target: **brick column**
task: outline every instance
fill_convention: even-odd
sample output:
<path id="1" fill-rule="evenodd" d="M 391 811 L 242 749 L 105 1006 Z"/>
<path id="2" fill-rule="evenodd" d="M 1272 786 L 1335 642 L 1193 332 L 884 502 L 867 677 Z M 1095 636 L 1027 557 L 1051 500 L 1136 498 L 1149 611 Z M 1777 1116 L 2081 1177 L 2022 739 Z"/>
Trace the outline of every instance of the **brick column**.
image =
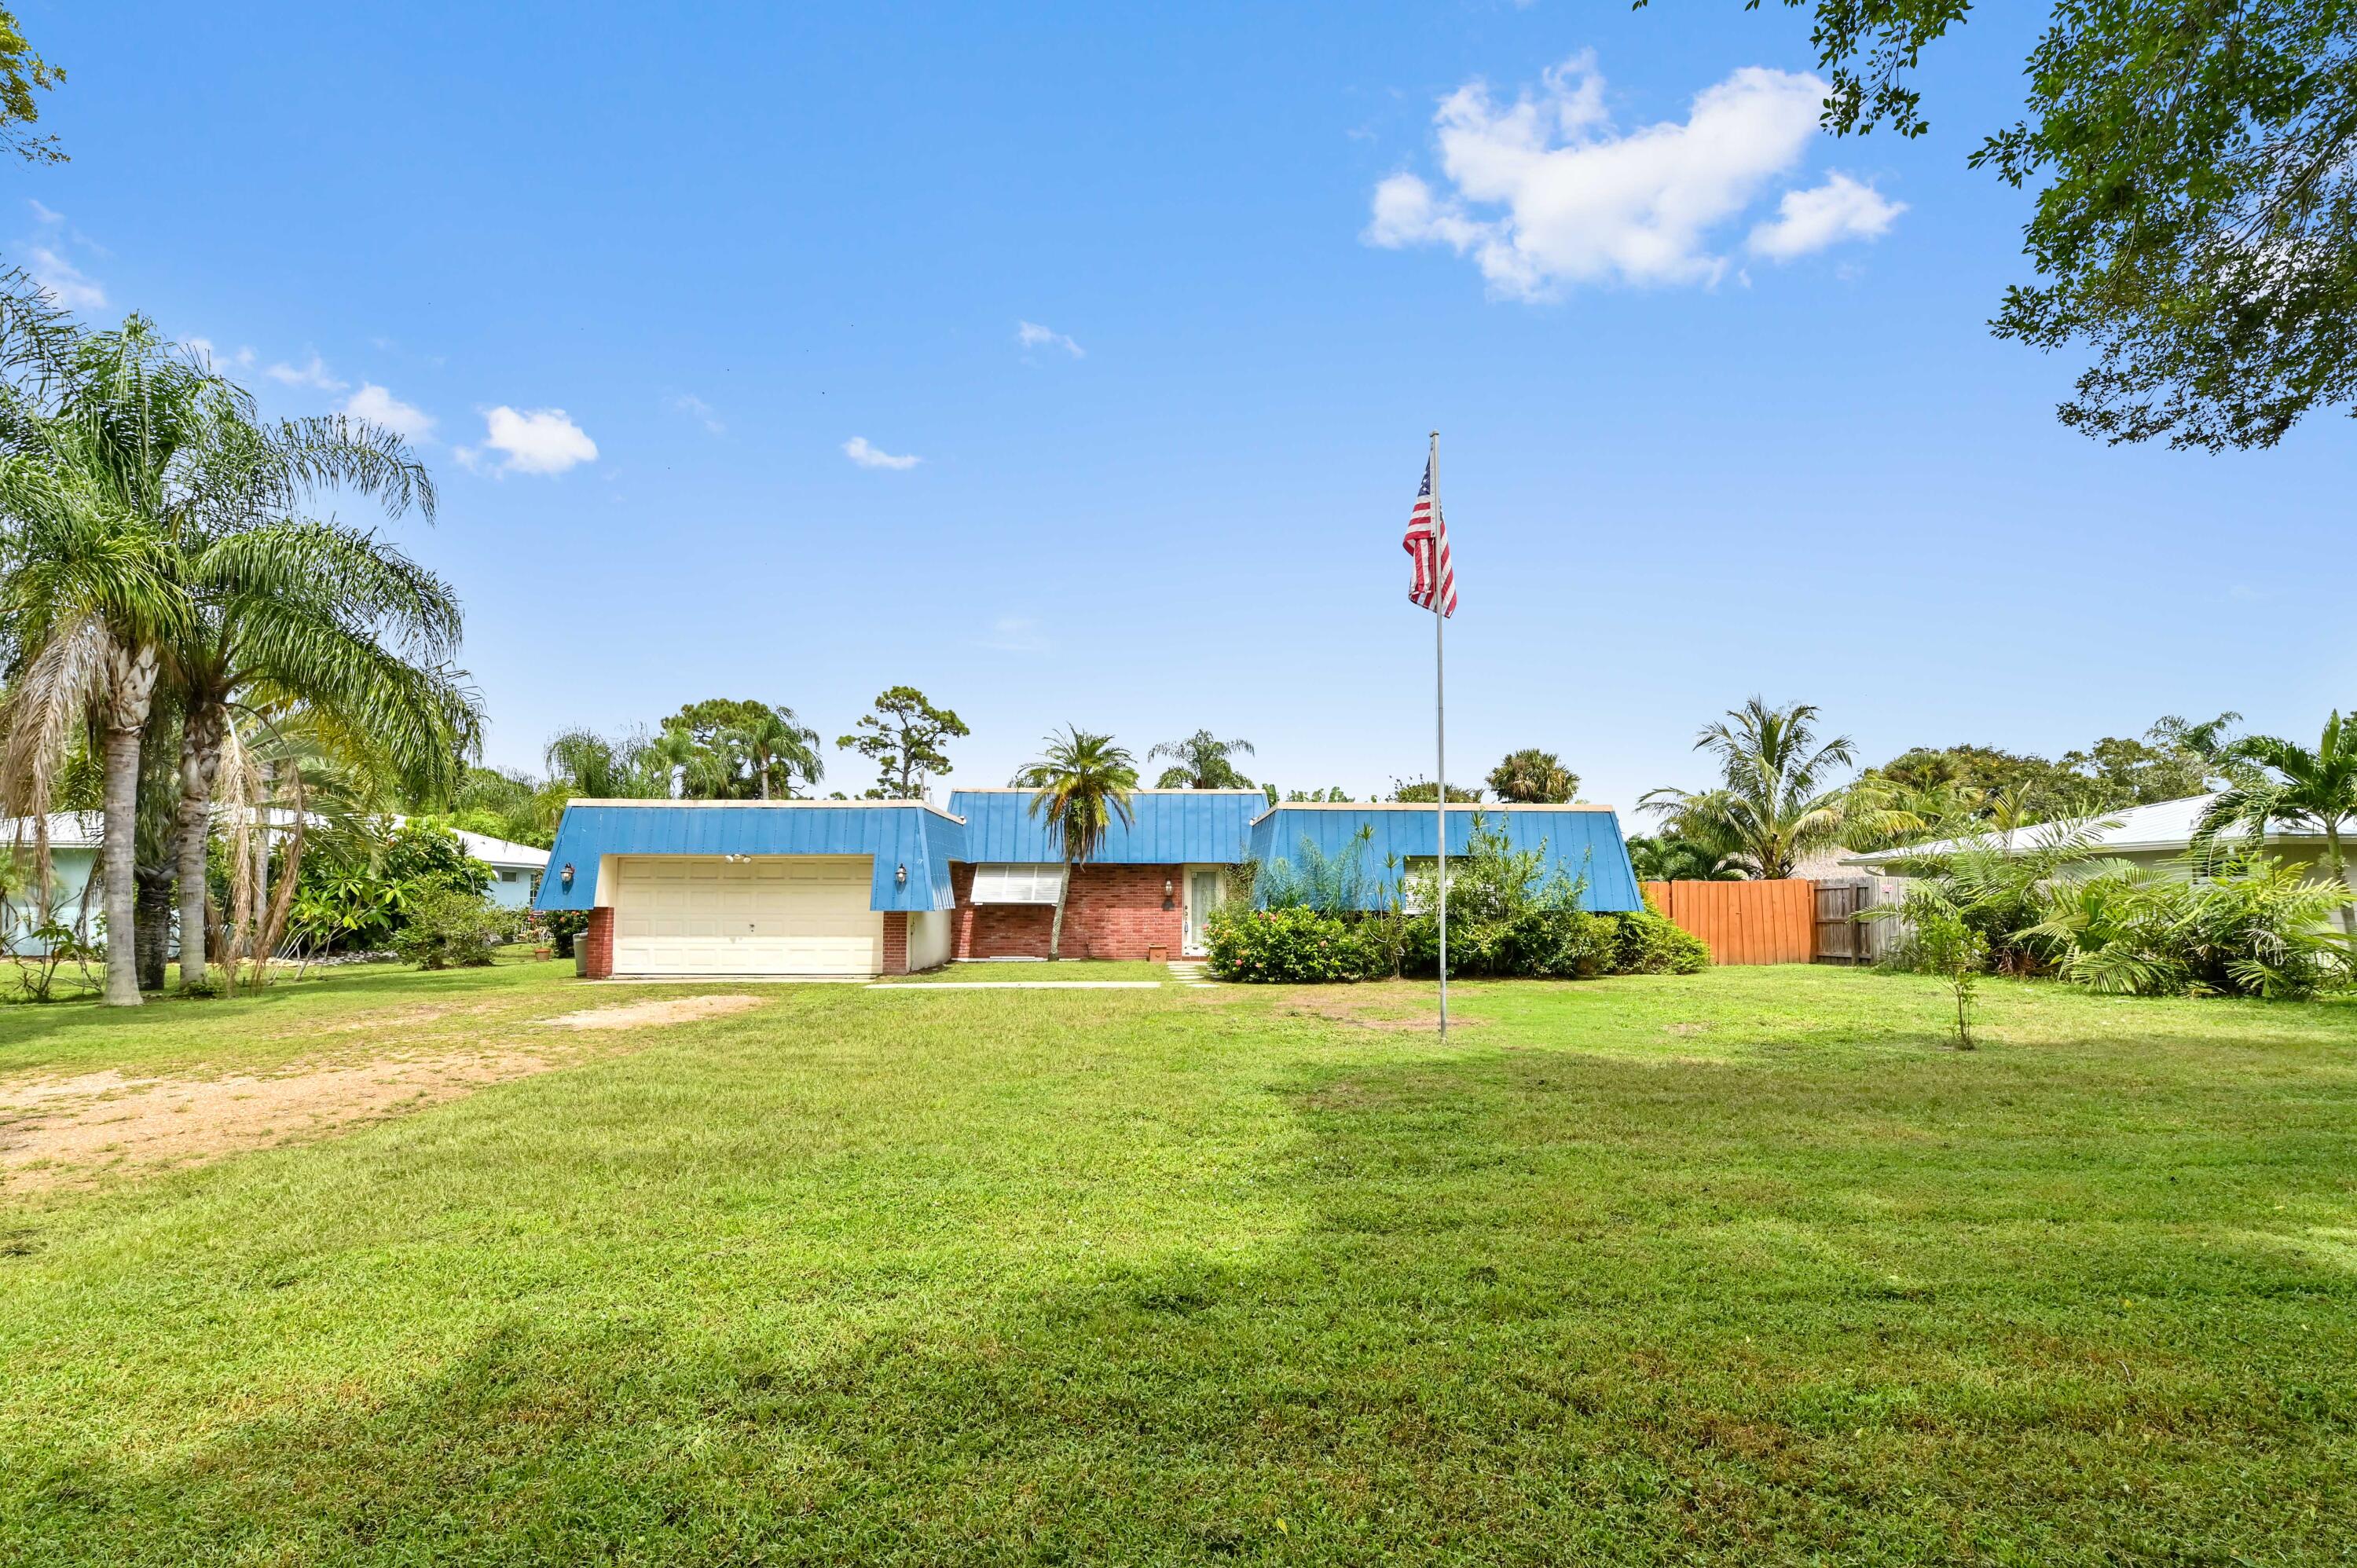
<path id="1" fill-rule="evenodd" d="M 587 977 L 593 979 L 609 978 L 613 972 L 613 909 L 609 907 L 592 908 L 587 929 L 577 940 L 587 944 Z"/>
<path id="2" fill-rule="evenodd" d="M 883 914 L 882 957 L 882 972 L 887 975 L 904 975 L 909 972 L 908 948 L 908 914 L 902 911 L 888 911 Z"/>

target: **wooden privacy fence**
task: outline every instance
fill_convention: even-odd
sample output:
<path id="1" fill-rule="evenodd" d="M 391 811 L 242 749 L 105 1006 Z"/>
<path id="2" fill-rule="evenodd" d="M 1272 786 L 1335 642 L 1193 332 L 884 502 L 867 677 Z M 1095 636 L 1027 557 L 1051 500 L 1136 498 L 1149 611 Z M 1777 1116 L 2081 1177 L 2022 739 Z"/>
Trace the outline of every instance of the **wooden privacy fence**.
<path id="1" fill-rule="evenodd" d="M 1663 916 L 1706 944 L 1716 965 L 1746 965 L 1812 962 L 1816 955 L 1817 922 L 1816 883 L 1804 879 L 1780 880 L 1643 882 L 1640 886 Z"/>

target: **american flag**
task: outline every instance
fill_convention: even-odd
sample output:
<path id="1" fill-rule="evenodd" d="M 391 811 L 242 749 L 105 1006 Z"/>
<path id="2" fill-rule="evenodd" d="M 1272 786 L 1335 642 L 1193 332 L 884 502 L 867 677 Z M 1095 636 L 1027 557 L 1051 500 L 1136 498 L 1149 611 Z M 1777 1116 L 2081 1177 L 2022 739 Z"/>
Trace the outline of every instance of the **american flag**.
<path id="1" fill-rule="evenodd" d="M 1457 606 L 1457 593 L 1449 554 L 1446 527 L 1437 498 L 1434 495 L 1434 457 L 1429 456 L 1403 545 L 1413 560 L 1413 576 L 1410 596 L 1412 602 L 1426 609 L 1436 608 L 1445 618 L 1452 615 Z"/>

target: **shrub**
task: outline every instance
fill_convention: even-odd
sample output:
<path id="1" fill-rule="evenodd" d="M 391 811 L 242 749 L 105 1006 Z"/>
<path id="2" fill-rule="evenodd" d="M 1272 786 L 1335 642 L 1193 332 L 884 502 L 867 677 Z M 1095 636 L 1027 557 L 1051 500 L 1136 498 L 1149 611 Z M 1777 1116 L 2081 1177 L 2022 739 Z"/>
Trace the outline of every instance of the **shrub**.
<path id="1" fill-rule="evenodd" d="M 1210 969 L 1220 979 L 1250 983 L 1325 983 L 1359 981 L 1379 972 L 1377 958 L 1351 923 L 1301 905 L 1267 910 L 1229 903 L 1214 912 L 1209 924 L 1207 951 Z"/>
<path id="2" fill-rule="evenodd" d="M 2098 864 L 2092 875 L 2059 881 L 2039 891 L 2038 920 L 2017 934 L 2052 963 L 2061 979 L 2096 990 L 2136 994 L 2244 994 L 2269 998 L 2298 998 L 2349 983 L 2351 971 L 2349 945 L 2324 925 L 2348 900 L 2333 884 L 2312 881 L 2302 869 L 2261 853 L 2228 857 L 2209 876 L 2197 878 L 2115 861 Z"/>
<path id="3" fill-rule="evenodd" d="M 490 868 L 467 855 L 458 840 L 448 830 L 414 822 L 392 831 L 366 859 L 338 863 L 326 856 L 305 857 L 299 873 L 290 924 L 294 934 L 307 946 L 339 950 L 364 950 L 389 946 L 421 901 L 443 890 L 481 897 L 492 884 Z"/>
<path id="4" fill-rule="evenodd" d="M 422 893 L 408 906 L 401 927 L 392 937 L 393 949 L 402 959 L 427 970 L 490 964 L 495 944 L 517 940 L 522 931 L 522 912 L 493 904 L 479 894 L 439 886 Z"/>
<path id="5" fill-rule="evenodd" d="M 1611 917 L 1617 927 L 1611 973 L 1693 974 L 1709 966 L 1710 959 L 1707 945 L 1662 915 L 1650 908 Z"/>

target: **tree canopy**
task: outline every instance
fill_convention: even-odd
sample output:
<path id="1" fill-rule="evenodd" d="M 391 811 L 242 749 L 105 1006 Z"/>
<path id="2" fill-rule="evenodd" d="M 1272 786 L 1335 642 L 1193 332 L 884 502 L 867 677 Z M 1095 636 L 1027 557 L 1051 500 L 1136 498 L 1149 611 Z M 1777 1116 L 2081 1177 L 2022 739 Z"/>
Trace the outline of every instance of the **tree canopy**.
<path id="1" fill-rule="evenodd" d="M 2311 410 L 2357 403 L 2357 0 L 2169 0 L 2136 5 L 2063 0 L 2029 57 L 2023 115 L 1983 139 L 1968 162 L 2037 195 L 2024 242 L 2037 281 L 2008 286 L 1991 326 L 1996 334 L 2044 350 L 2077 348 L 2092 357 L 2059 415 L 2067 425 L 2112 443 L 2166 438 L 2172 446 L 2214 450 L 2271 446 Z M 1967 20 L 1968 0 L 1783 0 L 1813 10 L 1813 42 L 1832 80 L 1822 122 L 1835 134 L 1864 134 L 1884 124 L 1910 138 L 1929 129 L 1915 76 L 1925 51 Z"/>
<path id="2" fill-rule="evenodd" d="M 838 737 L 837 747 L 857 751 L 877 764 L 877 784 L 866 793 L 873 799 L 922 799 L 928 777 L 951 773 L 952 764 L 942 745 L 950 738 L 968 736 L 972 732 L 953 711 L 934 706 L 919 689 L 899 684 L 878 694 L 872 712 L 856 719 L 854 732 Z"/>

